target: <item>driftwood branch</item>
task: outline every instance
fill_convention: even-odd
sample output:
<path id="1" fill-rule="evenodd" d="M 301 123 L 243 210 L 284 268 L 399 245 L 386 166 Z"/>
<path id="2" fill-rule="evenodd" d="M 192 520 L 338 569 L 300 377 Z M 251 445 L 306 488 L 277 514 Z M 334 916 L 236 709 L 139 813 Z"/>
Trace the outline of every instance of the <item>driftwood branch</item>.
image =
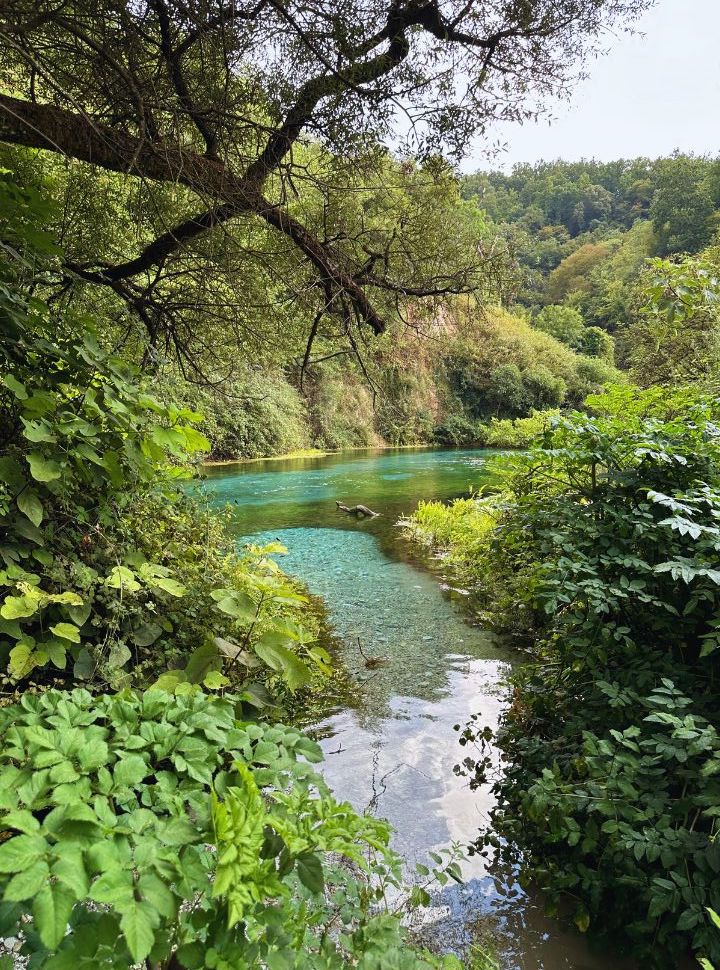
<path id="1" fill-rule="evenodd" d="M 356 505 L 352 507 L 348 507 L 343 503 L 336 501 L 337 509 L 348 514 L 353 514 L 357 516 L 370 517 L 376 517 L 380 514 L 373 511 L 364 505 Z"/>

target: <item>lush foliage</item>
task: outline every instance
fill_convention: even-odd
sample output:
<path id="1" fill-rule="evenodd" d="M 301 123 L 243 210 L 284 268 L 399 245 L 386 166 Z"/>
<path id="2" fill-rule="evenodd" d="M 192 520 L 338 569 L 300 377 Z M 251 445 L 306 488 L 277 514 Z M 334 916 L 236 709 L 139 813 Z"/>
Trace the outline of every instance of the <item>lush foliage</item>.
<path id="1" fill-rule="evenodd" d="M 3 230 L 8 257 L 2 264 L 0 355 L 3 363 L 1 408 L 0 507 L 6 534 L 2 550 L 4 569 L 0 574 L 0 647 L 10 680 L 63 683 L 77 679 L 118 687 L 192 662 L 185 675 L 174 673 L 173 679 L 210 680 L 216 687 L 225 682 L 218 673 L 225 662 L 237 684 L 284 680 L 291 690 L 310 682 L 309 666 L 325 666 L 327 658 L 292 615 L 304 609 L 306 600 L 258 549 L 239 556 L 218 522 L 187 500 L 176 484 L 188 455 L 208 445 L 195 426 L 201 416 L 185 408 L 167 405 L 145 391 L 131 367 L 101 351 L 86 321 L 66 313 L 57 318 L 39 295 L 25 296 L 30 287 L 42 287 L 45 275 L 53 271 L 54 246 L 33 226 L 44 207 L 40 198 L 0 180 L 7 217 Z"/>
<path id="2" fill-rule="evenodd" d="M 642 386 L 654 384 L 713 384 L 717 381 L 720 355 L 720 263 L 717 250 L 711 250 L 699 257 L 685 258 L 674 261 L 653 259 L 645 271 L 639 312 L 621 336 L 625 359 L 633 380 Z"/>
<path id="3" fill-rule="evenodd" d="M 195 426 L 201 415 L 148 394 L 139 372 L 101 349 L 86 318 L 53 308 L 45 297 L 59 252 L 38 225 L 44 214 L 43 199 L 3 178 L 0 279 L 1 360 L 0 513 L 3 525 L 0 639 L 15 704 L 0 709 L 0 932 L 18 940 L 29 967 L 301 967 L 428 968 L 457 962 L 425 958 L 406 944 L 398 915 L 382 905 L 388 885 L 398 888 L 399 861 L 388 851 L 388 827 L 336 802 L 310 764 L 320 761 L 320 749 L 296 730 L 246 720 L 264 706 L 274 716 L 285 696 L 328 670 L 329 656 L 313 642 L 306 599 L 269 556 L 283 547 L 249 548 L 238 555 L 222 524 L 179 489 L 189 456 L 208 444 Z M 79 679 L 91 689 L 48 690 L 53 682 L 70 687 Z M 155 677 L 157 682 L 145 694 L 130 689 Z M 123 689 L 115 695 L 93 693 L 107 687 Z M 204 693 L 233 686 L 234 695 Z"/>
<path id="4" fill-rule="evenodd" d="M 19 705 L 0 711 L 0 780 L 0 824 L 5 838 L 0 846 L 0 925 L 3 936 L 19 936 L 30 967 L 73 968 L 146 966 L 200 968 L 262 967 L 295 968 L 420 968 L 434 966 L 407 948 L 397 919 L 385 911 L 371 913 L 389 883 L 398 886 L 398 861 L 388 850 L 388 826 L 335 801 L 312 765 L 322 760 L 319 747 L 294 729 L 238 721 L 235 700 L 194 693 L 173 697 L 159 691 L 98 697 L 78 689 L 68 693 L 26 694 Z"/>
<path id="5" fill-rule="evenodd" d="M 720 959 L 720 935 L 705 911 L 720 894 L 718 666 L 720 467 L 717 402 L 686 391 L 673 393 L 655 389 L 643 393 L 627 390 L 589 400 L 591 414 L 560 417 L 526 456 L 498 460 L 504 489 L 488 508 L 452 507 L 443 523 L 436 511 L 420 510 L 418 523 L 446 543 L 457 544 L 497 626 L 525 637 L 534 660 L 520 669 L 500 742 L 506 767 L 496 786 L 495 830 L 479 841 L 512 857 L 521 852 L 525 869 L 557 899 L 567 893 L 575 899 L 577 925 L 634 948 L 650 965 L 669 966 L 689 946 L 715 963 Z M 489 766 L 481 757 L 475 767 L 477 781 Z"/>

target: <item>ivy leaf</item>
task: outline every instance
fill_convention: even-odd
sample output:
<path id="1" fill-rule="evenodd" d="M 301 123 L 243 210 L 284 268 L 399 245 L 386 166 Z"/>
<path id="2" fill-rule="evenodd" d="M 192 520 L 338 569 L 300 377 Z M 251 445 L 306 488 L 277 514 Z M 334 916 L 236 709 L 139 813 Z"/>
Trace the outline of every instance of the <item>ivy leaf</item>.
<path id="1" fill-rule="evenodd" d="M 69 886 L 59 882 L 46 885 L 36 894 L 33 904 L 33 915 L 36 928 L 44 945 L 51 950 L 55 949 L 59 946 L 65 935 L 76 897 Z"/>
<path id="2" fill-rule="evenodd" d="M 47 483 L 59 479 L 62 474 L 62 467 L 56 460 L 48 459 L 39 452 L 31 452 L 27 457 L 32 477 L 37 481 L 43 483 Z"/>
<path id="3" fill-rule="evenodd" d="M 19 509 L 36 527 L 39 527 L 44 517 L 44 511 L 43 506 L 39 498 L 35 492 L 29 489 L 24 489 L 17 497 L 16 501 Z"/>

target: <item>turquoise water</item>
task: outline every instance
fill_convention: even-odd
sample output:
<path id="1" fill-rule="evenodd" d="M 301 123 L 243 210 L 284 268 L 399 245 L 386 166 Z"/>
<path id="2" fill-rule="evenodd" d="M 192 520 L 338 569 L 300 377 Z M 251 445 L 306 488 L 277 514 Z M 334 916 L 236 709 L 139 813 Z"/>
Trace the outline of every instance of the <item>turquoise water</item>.
<path id="1" fill-rule="evenodd" d="M 495 727 L 507 701 L 504 678 L 514 657 L 486 631 L 471 623 L 461 591 L 443 574 L 442 563 L 427 560 L 405 540 L 396 520 L 412 511 L 420 499 L 448 499 L 468 494 L 492 479 L 487 465 L 493 454 L 481 451 L 396 450 L 241 464 L 210 469 L 204 487 L 213 503 L 231 505 L 237 536 L 254 541 L 280 540 L 289 550 L 281 565 L 325 600 L 344 666 L 353 675 L 353 695 L 313 728 L 326 754 L 324 773 L 338 796 L 389 819 L 396 831 L 395 846 L 411 866 L 453 842 L 467 844 L 487 822 L 493 799 L 488 789 L 471 792 L 452 769 L 464 754 L 453 726 L 479 711 L 485 724 Z M 543 918 L 540 903 L 522 892 L 509 874 L 488 870 L 477 856 L 464 865 L 465 884 L 436 893 L 426 918 L 449 948 L 461 946 L 479 929 L 496 937 L 501 970 L 598 970 L 622 965 L 590 954 L 582 939 Z M 337 510 L 335 501 L 370 506 L 378 517 L 358 520 Z"/>

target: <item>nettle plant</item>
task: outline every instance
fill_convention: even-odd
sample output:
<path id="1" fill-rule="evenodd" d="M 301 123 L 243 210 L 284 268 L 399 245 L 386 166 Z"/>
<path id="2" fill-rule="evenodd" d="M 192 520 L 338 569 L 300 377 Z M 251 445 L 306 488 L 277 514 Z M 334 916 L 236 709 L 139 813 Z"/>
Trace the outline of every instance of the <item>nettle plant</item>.
<path id="1" fill-rule="evenodd" d="M 0 936 L 18 938 L 20 954 L 29 958 L 28 966 L 59 970 L 90 968 L 228 968 L 396 968 L 459 967 L 457 961 L 425 959 L 407 947 L 398 919 L 381 905 L 388 885 L 399 886 L 399 860 L 388 850 L 389 830 L 385 822 L 358 814 L 346 803 L 337 802 L 312 766 L 323 759 L 318 745 L 293 728 L 237 721 L 235 699 L 194 693 L 174 697 L 162 691 L 96 696 L 79 689 L 24 696 L 20 704 L 0 710 L 0 892 Z"/>

